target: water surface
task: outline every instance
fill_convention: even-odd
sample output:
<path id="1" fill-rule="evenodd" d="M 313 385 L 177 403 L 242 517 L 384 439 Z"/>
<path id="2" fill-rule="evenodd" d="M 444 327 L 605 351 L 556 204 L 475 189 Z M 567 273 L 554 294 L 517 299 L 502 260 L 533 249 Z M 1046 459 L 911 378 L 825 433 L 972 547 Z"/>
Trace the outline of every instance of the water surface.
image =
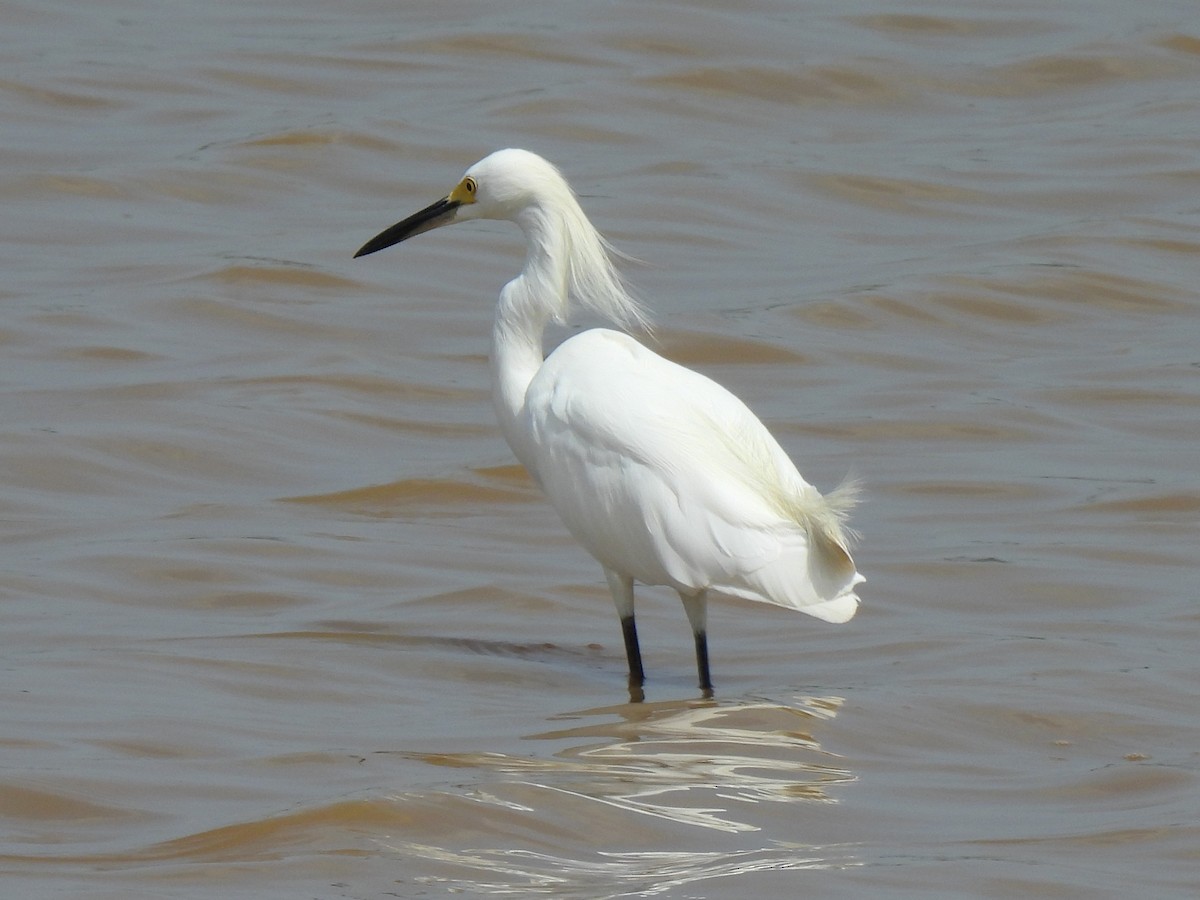
<path id="1" fill-rule="evenodd" d="M 452 1 L 417 10 L 376 3 L 7 3 L 0 72 L 3 298 L 0 350 L 3 704 L 0 708 L 0 868 L 13 897 L 517 897 L 1191 897 L 1200 886 L 1196 698 L 1200 232 L 1200 36 L 1191 4 L 1153 3 L 528 3 L 512 9 Z M 352 251 L 377 231 L 444 194 L 477 157 L 510 144 L 539 151 L 566 170 L 594 221 L 633 261 L 624 270 L 656 313 L 658 348 L 740 393 L 822 489 L 858 474 L 863 610 L 840 628 L 780 610 L 729 601 L 709 611 L 716 698 L 699 698 L 686 619 L 669 591 L 640 592 L 647 702 L 628 704 L 620 633 L 598 566 L 570 540 L 504 445 L 491 415 L 486 357 L 493 298 L 521 263 L 520 233 L 504 223 L 465 225 L 355 263 Z"/>

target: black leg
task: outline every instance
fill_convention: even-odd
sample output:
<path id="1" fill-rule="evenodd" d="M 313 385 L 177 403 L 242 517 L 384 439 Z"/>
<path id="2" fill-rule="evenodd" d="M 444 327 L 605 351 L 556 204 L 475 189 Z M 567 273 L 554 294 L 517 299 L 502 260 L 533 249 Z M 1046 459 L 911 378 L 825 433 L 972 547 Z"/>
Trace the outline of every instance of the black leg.
<path id="1" fill-rule="evenodd" d="M 629 669 L 629 678 L 631 687 L 635 686 L 640 687 L 644 682 L 644 673 L 634 615 L 629 615 L 621 618 L 621 622 Z"/>
<path id="2" fill-rule="evenodd" d="M 707 640 L 707 593 L 703 591 L 693 595 L 679 594 L 686 612 L 694 635 L 697 666 L 701 690 L 706 698 L 710 698 L 713 693 L 709 664 Z"/>
<path id="3" fill-rule="evenodd" d="M 713 687 L 711 680 L 707 644 L 707 636 L 705 631 L 696 631 L 695 636 L 696 659 L 700 683 L 699 685 L 706 697 L 712 697 Z"/>
<path id="4" fill-rule="evenodd" d="M 641 702 L 645 699 L 642 687 L 644 680 L 644 674 L 637 633 L 634 612 L 633 578 L 606 567 L 605 573 L 621 623 L 629 669 L 629 685 L 630 701 L 636 703 Z"/>

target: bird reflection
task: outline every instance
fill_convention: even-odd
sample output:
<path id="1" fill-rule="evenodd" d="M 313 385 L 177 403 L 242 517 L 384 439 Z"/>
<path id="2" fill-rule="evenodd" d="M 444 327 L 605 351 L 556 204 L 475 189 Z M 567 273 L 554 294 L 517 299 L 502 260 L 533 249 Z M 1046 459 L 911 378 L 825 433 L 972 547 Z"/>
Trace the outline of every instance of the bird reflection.
<path id="1" fill-rule="evenodd" d="M 623 705 L 567 714 L 559 718 L 584 723 L 528 736 L 528 741 L 567 742 L 565 747 L 547 758 L 488 753 L 413 755 L 425 762 L 459 768 L 466 766 L 507 776 L 510 783 L 551 791 L 586 803 L 598 803 L 628 812 L 731 833 L 759 830 L 753 823 L 738 820 L 730 809 L 695 805 L 699 799 L 748 804 L 803 801 L 830 802 L 829 787 L 855 780 L 853 774 L 842 766 L 840 757 L 822 748 L 811 732 L 815 724 L 834 718 L 843 701 L 836 697 L 800 697 L 791 706 L 765 701 L 722 702 L 680 701 Z"/>

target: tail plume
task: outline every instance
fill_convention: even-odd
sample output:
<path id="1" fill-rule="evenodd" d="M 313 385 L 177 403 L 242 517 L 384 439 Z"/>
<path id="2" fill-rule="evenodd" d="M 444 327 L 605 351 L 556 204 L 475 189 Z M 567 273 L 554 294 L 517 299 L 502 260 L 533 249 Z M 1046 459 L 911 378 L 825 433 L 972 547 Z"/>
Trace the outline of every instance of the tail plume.
<path id="1" fill-rule="evenodd" d="M 826 598 L 824 602 L 801 608 L 806 613 L 831 622 L 846 622 L 857 612 L 858 600 L 853 589 L 865 580 L 858 572 L 848 548 L 858 535 L 844 524 L 846 517 L 857 501 L 860 485 L 856 480 L 847 479 L 813 508 L 806 511 L 805 524 L 809 538 L 808 575 L 818 597 Z"/>

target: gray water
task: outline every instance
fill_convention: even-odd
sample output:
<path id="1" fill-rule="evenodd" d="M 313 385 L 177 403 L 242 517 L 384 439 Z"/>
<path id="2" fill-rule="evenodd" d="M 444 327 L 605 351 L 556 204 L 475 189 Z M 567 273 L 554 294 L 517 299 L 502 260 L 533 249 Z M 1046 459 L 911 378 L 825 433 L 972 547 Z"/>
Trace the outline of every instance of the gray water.
<path id="1" fill-rule="evenodd" d="M 3 704 L 0 708 L 0 865 L 8 897 L 474 897 L 1192 897 L 1200 889 L 1196 713 L 1200 195 L 1200 36 L 1192 3 L 668 3 L 396 4 L 50 2 L 5 4 L 0 74 L 3 301 L 0 347 Z M 473 160 L 512 144 L 541 152 L 567 172 L 595 224 L 635 260 L 623 269 L 656 314 L 658 350 L 727 384 L 766 420 L 810 480 L 827 490 L 853 471 L 867 486 L 855 519 L 864 606 L 844 627 L 738 601 L 710 609 L 715 699 L 699 697 L 686 618 L 671 592 L 644 589 L 638 612 L 648 676 L 645 704 L 628 704 L 619 628 L 599 568 L 568 536 L 506 448 L 491 416 L 486 359 L 493 299 L 521 263 L 520 233 L 505 223 L 459 226 L 359 262 L 349 257 L 370 235 L 446 193 Z"/>

